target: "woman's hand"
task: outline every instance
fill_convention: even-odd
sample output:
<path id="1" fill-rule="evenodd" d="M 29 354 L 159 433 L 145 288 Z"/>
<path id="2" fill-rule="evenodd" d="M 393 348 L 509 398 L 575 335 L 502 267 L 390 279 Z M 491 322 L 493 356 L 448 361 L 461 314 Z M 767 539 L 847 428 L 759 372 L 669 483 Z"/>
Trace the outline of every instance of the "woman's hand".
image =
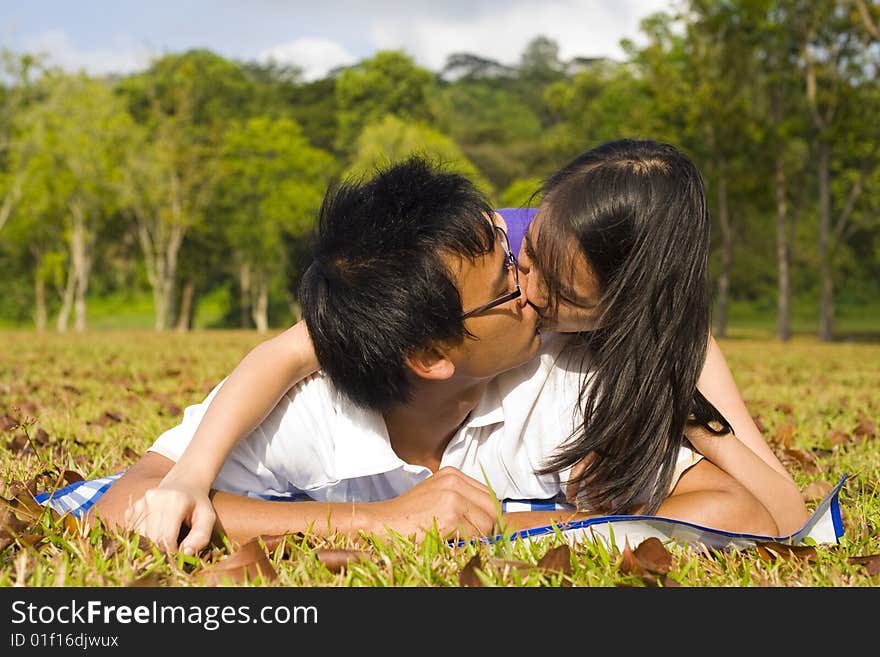
<path id="1" fill-rule="evenodd" d="M 125 513 L 124 522 L 128 528 L 150 539 L 168 551 L 180 551 L 193 556 L 210 542 L 216 518 L 216 513 L 207 491 L 197 486 L 174 480 L 164 480 L 157 486 L 145 491 L 144 495 L 129 506 Z M 178 545 L 180 537 L 185 526 L 190 528 L 185 537 Z"/>

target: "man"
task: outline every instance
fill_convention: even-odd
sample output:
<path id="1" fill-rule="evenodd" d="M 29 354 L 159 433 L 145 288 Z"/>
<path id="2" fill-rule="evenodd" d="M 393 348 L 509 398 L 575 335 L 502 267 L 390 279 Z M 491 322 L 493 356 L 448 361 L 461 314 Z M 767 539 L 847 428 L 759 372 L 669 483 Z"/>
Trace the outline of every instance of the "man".
<path id="1" fill-rule="evenodd" d="M 582 355 L 568 353 L 561 335 L 542 342 L 536 313 L 523 292 L 501 218 L 466 178 L 439 170 L 417 157 L 385 169 L 368 182 L 343 184 L 328 191 L 320 212 L 313 261 L 300 287 L 304 316 L 322 370 L 291 387 L 258 426 L 236 444 L 213 483 L 213 504 L 218 524 L 227 537 L 239 542 L 258 535 L 303 531 L 360 533 L 390 530 L 419 536 L 434 527 L 444 536 L 480 536 L 496 530 L 498 498 L 551 498 L 563 492 L 567 472 L 538 477 L 533 472 L 573 428 Z M 202 404 L 187 408 L 182 423 L 163 434 L 96 504 L 96 513 L 111 524 L 122 523 L 130 504 L 163 480 L 192 438 L 223 381 Z M 735 517 L 755 516 L 754 531 L 767 528 L 761 505 L 731 478 L 704 460 L 686 471 L 674 492 L 679 496 L 722 491 Z M 521 527 L 572 517 L 566 512 L 508 514 L 508 527 Z M 159 524 L 161 514 L 153 514 L 155 520 L 138 525 L 169 546 L 177 543 Z M 683 450 L 683 467 L 694 464 L 689 450 Z"/>

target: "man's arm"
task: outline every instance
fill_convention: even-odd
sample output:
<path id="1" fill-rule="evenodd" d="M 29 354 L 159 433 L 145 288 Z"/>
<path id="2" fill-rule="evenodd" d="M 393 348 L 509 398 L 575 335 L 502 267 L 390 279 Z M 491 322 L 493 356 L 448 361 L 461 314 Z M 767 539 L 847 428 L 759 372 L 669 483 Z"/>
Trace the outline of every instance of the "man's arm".
<path id="1" fill-rule="evenodd" d="M 398 497 L 381 502 L 344 503 L 269 501 L 241 496 L 222 491 L 214 491 L 212 495 L 219 533 L 240 544 L 258 536 L 301 532 L 322 535 L 342 533 L 356 537 L 361 533 L 380 534 L 390 530 L 421 538 L 435 526 L 442 537 L 465 538 L 482 536 L 492 532 L 495 522 L 494 506 L 489 488 L 454 468 L 443 468 L 435 474 Z M 175 462 L 154 452 L 148 452 L 107 490 L 91 512 L 111 527 L 132 529 L 146 536 L 157 536 L 153 540 L 171 550 L 176 549 L 178 536 L 160 532 L 161 518 L 150 512 L 143 498 L 170 470 Z"/>

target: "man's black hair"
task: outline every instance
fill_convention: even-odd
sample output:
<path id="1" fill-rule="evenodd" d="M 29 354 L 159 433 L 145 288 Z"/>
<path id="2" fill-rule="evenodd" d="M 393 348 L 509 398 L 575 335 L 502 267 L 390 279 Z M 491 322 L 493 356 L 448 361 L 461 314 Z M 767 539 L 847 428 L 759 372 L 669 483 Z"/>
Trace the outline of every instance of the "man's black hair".
<path id="1" fill-rule="evenodd" d="M 370 180 L 349 180 L 330 186 L 322 202 L 313 240 L 313 260 L 303 276 L 298 294 L 320 366 L 343 393 L 360 406 L 381 411 L 411 398 L 412 379 L 404 359 L 409 352 L 441 341 L 456 342 L 465 338 L 460 292 L 450 269 L 459 258 L 473 260 L 495 248 L 495 234 L 487 218 L 493 211 L 487 199 L 464 175 L 450 172 L 418 155 L 380 169 Z"/>

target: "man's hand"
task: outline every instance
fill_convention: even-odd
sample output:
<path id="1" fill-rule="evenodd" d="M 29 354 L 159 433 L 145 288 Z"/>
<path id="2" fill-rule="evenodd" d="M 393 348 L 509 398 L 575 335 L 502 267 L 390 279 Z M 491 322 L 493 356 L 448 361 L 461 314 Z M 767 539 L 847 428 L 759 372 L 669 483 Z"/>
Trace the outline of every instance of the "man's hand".
<path id="1" fill-rule="evenodd" d="M 493 532 L 496 520 L 496 499 L 488 487 L 453 467 L 443 467 L 430 477 L 399 496 L 390 500 L 364 505 L 373 532 L 379 533 L 387 529 L 405 535 L 413 535 L 420 541 L 436 524 L 439 535 L 447 539 L 460 539 L 483 536 Z"/>
<path id="2" fill-rule="evenodd" d="M 183 482 L 163 480 L 158 486 L 146 490 L 143 495 L 128 507 L 124 515 L 124 526 L 152 540 L 169 551 L 180 551 L 193 556 L 210 542 L 216 518 L 215 511 L 206 491 Z M 190 528 L 178 547 L 178 540 L 184 525 Z"/>

